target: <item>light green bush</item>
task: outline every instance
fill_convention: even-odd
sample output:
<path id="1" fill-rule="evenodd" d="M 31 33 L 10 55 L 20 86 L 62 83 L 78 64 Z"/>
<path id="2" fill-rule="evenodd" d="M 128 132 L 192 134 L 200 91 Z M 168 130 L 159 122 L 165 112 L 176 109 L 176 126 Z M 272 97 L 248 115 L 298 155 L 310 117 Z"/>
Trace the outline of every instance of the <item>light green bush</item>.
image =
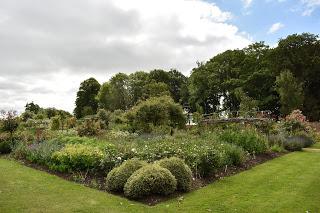
<path id="1" fill-rule="evenodd" d="M 161 160 L 157 162 L 156 163 L 162 167 L 168 169 L 172 174 L 175 178 L 177 182 L 177 190 L 182 191 L 190 191 L 192 182 L 192 173 L 189 167 L 185 164 L 183 160 L 176 157 L 172 157 L 170 158 L 166 158 Z"/>
<path id="2" fill-rule="evenodd" d="M 106 185 L 108 190 L 111 191 L 118 192 L 123 191 L 123 188 L 128 179 L 134 172 L 147 164 L 146 162 L 138 160 L 139 159 L 130 159 L 122 164 L 118 167 L 115 168 L 108 173 L 106 180 Z"/>
<path id="3" fill-rule="evenodd" d="M 63 172 L 70 171 L 68 172 L 75 171 L 95 171 L 99 169 L 100 163 L 104 157 L 104 154 L 99 148 L 91 146 L 79 144 L 67 144 L 64 148 L 59 151 L 52 153 L 52 163 L 53 161 L 52 169 L 54 169 Z"/>
<path id="4" fill-rule="evenodd" d="M 172 193 L 176 190 L 177 182 L 175 178 L 168 169 L 164 168 L 154 164 L 143 167 L 132 174 L 129 178 L 124 187 L 124 192 L 125 196 L 134 199 L 153 194 L 168 195 Z"/>

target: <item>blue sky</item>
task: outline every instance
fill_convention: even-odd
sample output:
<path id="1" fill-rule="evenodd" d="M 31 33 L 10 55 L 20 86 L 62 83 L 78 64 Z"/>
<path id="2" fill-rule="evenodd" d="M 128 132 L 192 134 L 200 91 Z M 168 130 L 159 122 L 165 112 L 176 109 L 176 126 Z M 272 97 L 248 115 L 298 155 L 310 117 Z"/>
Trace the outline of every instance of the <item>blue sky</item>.
<path id="1" fill-rule="evenodd" d="M 290 34 L 297 33 L 308 32 L 316 34 L 320 34 L 320 0 L 254 0 L 250 1 L 242 0 L 210 0 L 208 1 L 214 3 L 222 10 L 232 12 L 233 18 L 229 22 L 235 25 L 239 28 L 239 31 L 245 31 L 255 41 L 266 41 L 267 44 L 272 45 L 276 44 L 279 38 L 285 37 Z M 268 31 L 272 25 L 277 23 L 280 28 L 272 33 Z"/>

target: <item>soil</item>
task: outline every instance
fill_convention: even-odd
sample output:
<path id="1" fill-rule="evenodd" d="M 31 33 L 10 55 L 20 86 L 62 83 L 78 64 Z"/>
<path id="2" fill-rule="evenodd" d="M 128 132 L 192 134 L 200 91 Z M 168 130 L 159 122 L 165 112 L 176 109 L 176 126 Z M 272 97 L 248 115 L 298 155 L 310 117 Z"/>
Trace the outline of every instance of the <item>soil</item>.
<path id="1" fill-rule="evenodd" d="M 243 165 L 237 166 L 232 166 L 226 167 L 215 172 L 215 174 L 210 176 L 206 178 L 194 178 L 191 191 L 196 190 L 223 178 L 237 174 L 243 171 L 248 170 L 255 166 L 263 163 L 267 161 L 281 156 L 286 153 L 280 153 L 270 152 L 268 153 L 262 154 L 250 157 Z M 58 176 L 66 180 L 76 182 L 92 188 L 107 192 L 105 184 L 105 176 L 102 174 L 96 174 L 94 175 L 82 172 L 70 174 L 71 173 L 63 173 L 50 170 L 47 167 L 38 165 L 25 160 L 18 160 L 23 164 L 30 167 Z M 152 206 L 164 201 L 175 198 L 180 202 L 183 200 L 183 195 L 187 193 L 176 192 L 168 196 L 163 196 L 155 195 L 149 196 L 136 201 Z M 123 193 L 111 193 L 118 196 L 124 197 Z"/>

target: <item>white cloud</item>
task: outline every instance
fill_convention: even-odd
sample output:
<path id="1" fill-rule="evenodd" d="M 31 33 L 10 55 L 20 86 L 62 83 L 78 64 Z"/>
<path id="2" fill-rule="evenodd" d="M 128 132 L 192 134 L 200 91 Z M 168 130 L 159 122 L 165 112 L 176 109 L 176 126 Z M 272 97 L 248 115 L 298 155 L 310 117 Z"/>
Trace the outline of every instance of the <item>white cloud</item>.
<path id="1" fill-rule="evenodd" d="M 228 49 L 241 48 L 249 44 L 251 40 L 234 25 L 227 23 L 232 17 L 231 13 L 222 10 L 214 4 L 199 0 L 134 0 L 46 0 L 2 0 L 0 14 L 6 14 L 6 20 L 1 22 L 0 33 L 0 57 L 2 61 L 0 65 L 0 108 L 15 108 L 21 110 L 27 101 L 34 101 L 44 107 L 54 106 L 72 111 L 77 90 L 81 81 L 91 76 L 97 78 L 101 83 L 117 72 L 133 72 L 137 70 L 144 70 L 148 71 L 155 68 L 161 68 L 165 69 L 176 68 L 188 75 L 195 62 L 207 60 L 216 54 Z"/>
<path id="2" fill-rule="evenodd" d="M 301 0 L 301 1 L 304 6 L 304 10 L 302 14 L 304 16 L 310 16 L 313 12 L 315 10 L 319 7 L 320 7 L 320 0 Z"/>
<path id="3" fill-rule="evenodd" d="M 272 34 L 278 31 L 285 26 L 285 25 L 279 22 L 276 23 L 275 23 L 269 28 L 268 33 L 268 34 Z"/>
<path id="4" fill-rule="evenodd" d="M 244 7 L 245 8 L 249 8 L 251 5 L 253 1 L 254 0 L 242 0 Z"/>

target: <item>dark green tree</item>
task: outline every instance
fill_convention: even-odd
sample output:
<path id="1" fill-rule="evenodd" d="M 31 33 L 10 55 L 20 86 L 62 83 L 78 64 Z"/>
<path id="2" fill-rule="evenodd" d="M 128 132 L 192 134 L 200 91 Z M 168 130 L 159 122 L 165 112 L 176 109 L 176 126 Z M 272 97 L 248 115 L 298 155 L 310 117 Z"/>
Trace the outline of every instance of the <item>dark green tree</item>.
<path id="1" fill-rule="evenodd" d="M 79 90 L 77 93 L 76 104 L 76 108 L 74 109 L 74 113 L 76 117 L 77 118 L 81 118 L 87 115 L 94 114 L 96 114 L 98 107 L 98 102 L 96 98 L 97 95 L 100 89 L 100 85 L 98 81 L 97 80 L 93 78 L 89 78 L 81 83 L 80 86 Z"/>
<path id="2" fill-rule="evenodd" d="M 39 105 L 34 103 L 35 102 L 30 102 L 32 103 L 27 103 L 25 107 L 25 111 L 28 111 L 33 113 L 36 114 L 38 113 L 40 109 L 41 109 Z"/>
<path id="3" fill-rule="evenodd" d="M 277 90 L 280 96 L 281 110 L 282 115 L 285 116 L 291 113 L 293 110 L 302 108 L 303 102 L 303 91 L 302 84 L 297 81 L 297 80 L 289 70 L 285 70 L 278 76 L 276 82 L 277 86 Z"/>

